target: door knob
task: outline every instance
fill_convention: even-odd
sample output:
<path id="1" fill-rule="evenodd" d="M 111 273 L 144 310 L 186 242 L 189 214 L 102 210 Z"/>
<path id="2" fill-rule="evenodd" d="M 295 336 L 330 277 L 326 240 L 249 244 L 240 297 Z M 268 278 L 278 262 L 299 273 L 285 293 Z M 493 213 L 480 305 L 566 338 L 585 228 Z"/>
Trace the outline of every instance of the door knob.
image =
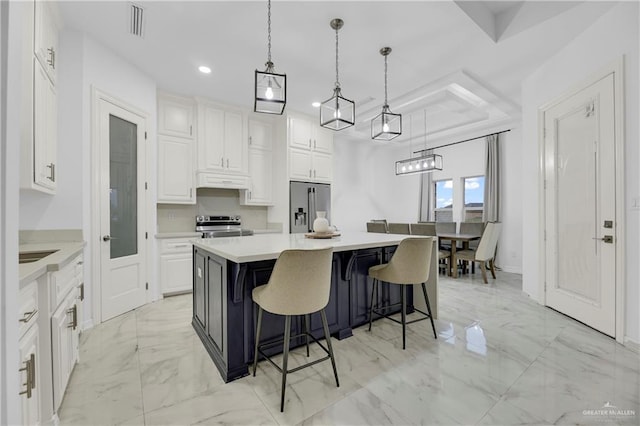
<path id="1" fill-rule="evenodd" d="M 606 243 L 612 244 L 613 242 L 613 236 L 609 235 L 605 235 L 604 237 L 600 238 L 595 237 L 591 239 L 597 240 L 600 240 Z"/>
<path id="2" fill-rule="evenodd" d="M 109 235 L 106 235 L 102 237 L 103 241 L 109 241 L 113 238 Z"/>

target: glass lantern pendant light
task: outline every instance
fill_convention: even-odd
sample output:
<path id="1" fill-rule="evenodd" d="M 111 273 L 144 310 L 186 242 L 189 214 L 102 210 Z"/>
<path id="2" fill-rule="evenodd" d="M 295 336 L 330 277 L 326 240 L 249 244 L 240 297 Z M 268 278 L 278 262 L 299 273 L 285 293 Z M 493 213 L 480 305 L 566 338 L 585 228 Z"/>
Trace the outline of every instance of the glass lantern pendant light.
<path id="1" fill-rule="evenodd" d="M 268 58 L 265 64 L 266 68 L 265 71 L 255 71 L 255 83 L 254 110 L 255 112 L 271 114 L 282 114 L 286 104 L 286 74 L 279 74 L 275 73 L 274 65 L 271 59 L 271 1 L 268 0 Z"/>
<path id="2" fill-rule="evenodd" d="M 400 136 L 402 132 L 402 115 L 392 113 L 388 105 L 387 94 L 387 59 L 392 50 L 390 47 L 384 47 L 380 50 L 380 54 L 384 56 L 384 68 L 385 98 L 381 113 L 371 121 L 371 139 L 388 141 Z"/>
<path id="3" fill-rule="evenodd" d="M 355 121 L 355 102 L 342 97 L 339 80 L 338 67 L 338 55 L 339 51 L 338 46 L 338 32 L 344 24 L 343 19 L 335 18 L 330 23 L 331 28 L 335 30 L 336 34 L 336 76 L 335 87 L 333 93 L 333 97 L 323 102 L 320 107 L 320 126 L 333 130 L 338 131 L 354 125 Z"/>

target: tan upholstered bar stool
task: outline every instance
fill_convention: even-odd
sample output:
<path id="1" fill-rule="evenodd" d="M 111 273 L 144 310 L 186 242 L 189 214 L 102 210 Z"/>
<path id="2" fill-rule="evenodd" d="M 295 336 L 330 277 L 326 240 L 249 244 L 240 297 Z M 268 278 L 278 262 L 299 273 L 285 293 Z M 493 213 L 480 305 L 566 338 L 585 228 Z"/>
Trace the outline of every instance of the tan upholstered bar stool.
<path id="1" fill-rule="evenodd" d="M 425 284 L 428 280 L 431 264 L 431 256 L 433 244 L 433 238 L 426 237 L 420 238 L 410 237 L 401 241 L 388 264 L 376 265 L 369 268 L 369 276 L 374 279 L 370 307 L 370 313 L 369 332 L 371 329 L 374 312 L 402 325 L 403 350 L 406 346 L 406 325 L 429 318 L 433 329 L 434 336 L 437 340 L 437 336 Z M 380 281 L 401 285 L 401 321 L 391 318 L 386 312 L 389 308 L 397 306 L 397 304 L 386 306 L 374 306 L 374 296 Z M 406 287 L 416 284 L 421 284 L 427 309 L 426 313 L 415 308 L 414 309 L 425 317 L 406 322 Z"/>
<path id="2" fill-rule="evenodd" d="M 286 250 L 281 253 L 274 266 L 269 282 L 265 285 L 257 287 L 252 291 L 252 298 L 258 306 L 258 313 L 254 355 L 253 374 L 255 377 L 259 353 L 264 357 L 282 373 L 281 400 L 281 412 L 283 411 L 287 374 L 326 360 L 331 360 L 337 386 L 339 387 L 339 381 L 326 317 L 324 309 L 328 303 L 330 294 L 332 259 L 332 248 L 311 250 Z M 327 356 L 290 370 L 287 369 L 290 340 L 300 337 L 306 337 L 307 355 L 309 357 L 309 336 L 326 352 Z M 284 339 L 259 346 L 263 310 L 275 314 L 285 316 Z M 306 315 L 320 311 L 327 347 L 325 348 L 314 336 L 309 333 L 309 322 Z M 283 362 L 281 367 L 274 363 L 262 350 L 268 347 L 272 347 L 283 342 Z M 305 332 L 291 337 L 291 316 L 303 315 Z"/>

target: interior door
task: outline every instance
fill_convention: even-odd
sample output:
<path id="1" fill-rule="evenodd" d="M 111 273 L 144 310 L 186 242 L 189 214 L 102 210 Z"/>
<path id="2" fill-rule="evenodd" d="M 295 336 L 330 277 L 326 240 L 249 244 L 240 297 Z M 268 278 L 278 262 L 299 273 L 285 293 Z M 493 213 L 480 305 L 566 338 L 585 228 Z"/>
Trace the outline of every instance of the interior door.
<path id="1" fill-rule="evenodd" d="M 544 112 L 545 140 L 545 170 L 546 188 L 545 193 L 546 247 L 546 304 L 608 335 L 615 337 L 616 299 L 616 214 L 614 106 L 614 74 L 610 74 L 574 95 L 554 105 Z"/>
<path id="2" fill-rule="evenodd" d="M 99 127 L 101 177 L 100 182 L 100 225 L 102 238 L 101 251 L 101 302 L 102 322 L 106 320 L 133 309 L 145 303 L 146 299 L 146 291 L 145 172 L 145 119 L 101 98 L 99 102 Z"/>

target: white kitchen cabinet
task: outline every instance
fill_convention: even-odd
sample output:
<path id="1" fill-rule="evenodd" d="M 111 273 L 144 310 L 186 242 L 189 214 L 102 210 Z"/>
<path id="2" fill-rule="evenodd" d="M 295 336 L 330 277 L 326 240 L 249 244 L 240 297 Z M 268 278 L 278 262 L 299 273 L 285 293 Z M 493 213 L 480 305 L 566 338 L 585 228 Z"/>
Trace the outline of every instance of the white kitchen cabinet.
<path id="1" fill-rule="evenodd" d="M 158 134 L 163 135 L 172 136 L 190 139 L 194 139 L 194 129 L 195 105 L 193 101 L 189 99 L 163 93 L 158 93 Z"/>
<path id="2" fill-rule="evenodd" d="M 273 150 L 273 124 L 253 119 L 248 119 L 249 139 L 249 149 Z"/>
<path id="3" fill-rule="evenodd" d="M 37 425 L 41 423 L 41 407 L 40 378 L 39 374 L 40 368 L 40 358 L 39 329 L 37 324 L 33 324 L 28 330 L 19 340 L 20 372 L 20 391 L 21 401 L 22 425 Z"/>
<path id="4" fill-rule="evenodd" d="M 240 200 L 241 204 L 246 205 L 273 205 L 273 125 L 269 122 L 253 119 L 249 119 L 248 127 L 249 131 L 249 141 L 248 160 L 249 166 L 250 188 L 241 193 Z"/>
<path id="5" fill-rule="evenodd" d="M 20 387 L 19 391 L 21 403 L 22 425 L 31 425 L 40 424 L 42 399 L 43 395 L 42 377 L 40 368 L 41 364 L 40 340 L 38 323 L 39 315 L 38 282 L 34 281 L 20 286 L 18 303 L 19 343 L 19 367 Z"/>
<path id="6" fill-rule="evenodd" d="M 289 179 L 313 182 L 332 183 L 332 164 L 333 136 L 331 131 L 322 128 L 306 118 L 295 116 L 288 116 L 288 155 Z"/>
<path id="7" fill-rule="evenodd" d="M 162 203 L 196 204 L 196 196 L 194 186 L 195 175 L 194 166 L 195 159 L 193 146 L 194 142 L 192 139 L 168 136 L 158 134 L 158 194 L 157 202 Z"/>
<path id="8" fill-rule="evenodd" d="M 78 300 L 77 288 L 75 286 L 51 317 L 52 351 L 53 381 L 53 388 L 54 410 L 57 411 L 62 401 L 66 387 L 73 369 L 78 360 L 78 337 L 79 333 L 78 320 L 78 310 L 77 306 Z"/>
<path id="9" fill-rule="evenodd" d="M 54 84 L 56 81 L 56 71 L 58 48 L 58 27 L 56 11 L 54 3 L 49 1 L 40 0 L 35 2 L 34 37 L 34 55 Z"/>
<path id="10" fill-rule="evenodd" d="M 169 238 L 160 240 L 160 276 L 161 292 L 165 295 L 187 292 L 192 290 L 192 275 L 193 271 L 192 252 L 192 245 L 189 241 L 190 238 Z"/>
<path id="11" fill-rule="evenodd" d="M 289 146 L 293 148 L 307 149 L 318 152 L 333 153 L 333 135 L 331 130 L 324 129 L 309 118 L 296 116 L 288 116 L 288 132 Z"/>
<path id="12" fill-rule="evenodd" d="M 45 192 L 54 193 L 57 186 L 56 182 L 57 146 L 57 97 L 55 87 L 47 76 L 44 70 L 39 64 L 34 63 L 34 91 L 33 140 L 33 165 L 28 169 L 33 170 L 33 183 L 34 189 L 39 189 Z"/>
<path id="13" fill-rule="evenodd" d="M 273 205 L 273 198 L 272 194 L 273 188 L 273 154 L 271 150 L 249 149 L 250 190 L 244 191 L 244 197 L 241 197 L 241 203 L 245 205 Z"/>
<path id="14" fill-rule="evenodd" d="M 248 175 L 248 164 L 247 157 L 248 145 L 244 136 L 244 115 L 242 111 L 228 107 L 200 100 L 197 107 L 198 111 L 198 133 L 197 137 L 198 171 L 221 173 L 225 174 Z"/>
<path id="15" fill-rule="evenodd" d="M 306 150 L 289 148 L 289 176 L 290 180 L 299 180 L 311 182 L 331 183 L 332 179 L 332 156 L 328 154 Z"/>

